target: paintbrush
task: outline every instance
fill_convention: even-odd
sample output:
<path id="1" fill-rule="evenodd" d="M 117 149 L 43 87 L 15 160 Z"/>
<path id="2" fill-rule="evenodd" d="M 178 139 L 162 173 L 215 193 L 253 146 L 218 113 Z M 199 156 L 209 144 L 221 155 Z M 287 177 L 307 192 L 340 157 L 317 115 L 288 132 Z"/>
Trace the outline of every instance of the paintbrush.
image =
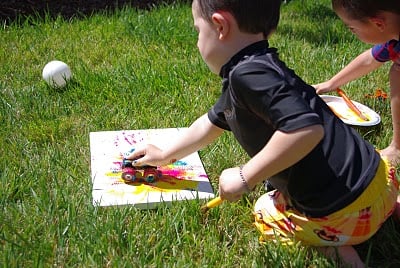
<path id="1" fill-rule="evenodd" d="M 342 98 L 345 102 L 348 107 L 360 118 L 365 121 L 367 121 L 369 120 L 357 107 L 348 97 L 345 93 L 344 91 L 339 88 L 336 89 L 337 92 Z"/>
<path id="2" fill-rule="evenodd" d="M 215 207 L 219 205 L 224 201 L 222 200 L 219 196 L 215 198 L 208 202 L 204 205 L 201 208 L 201 212 L 203 213 L 207 213 L 209 209 Z"/>

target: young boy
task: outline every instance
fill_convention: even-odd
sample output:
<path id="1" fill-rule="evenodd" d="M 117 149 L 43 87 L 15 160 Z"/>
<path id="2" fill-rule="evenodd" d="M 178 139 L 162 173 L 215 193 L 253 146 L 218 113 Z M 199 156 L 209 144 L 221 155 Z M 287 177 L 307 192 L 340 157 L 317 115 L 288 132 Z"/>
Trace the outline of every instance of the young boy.
<path id="1" fill-rule="evenodd" d="M 396 0 L 374 1 L 376 0 L 332 0 L 333 8 L 337 14 L 355 35 L 363 42 L 376 45 L 361 54 L 337 74 L 329 80 L 314 86 L 319 94 L 331 91 L 349 82 L 369 73 L 383 65 L 384 61 L 393 61 L 389 74 L 391 103 L 393 131 L 393 136 L 391 144 L 380 152 L 385 157 L 394 164 L 400 164 L 400 36 L 400 1 Z"/>
<path id="2" fill-rule="evenodd" d="M 152 145 L 139 146 L 128 158 L 135 159 L 134 164 L 164 165 L 175 161 L 210 144 L 226 130 L 231 131 L 251 158 L 246 164 L 222 170 L 219 180 L 219 192 L 222 200 L 235 201 L 267 178 L 276 190 L 261 197 L 256 204 L 256 224 L 266 239 L 275 230 L 281 233 L 283 238 L 289 238 L 309 245 L 322 247 L 329 246 L 337 247 L 344 261 L 360 265 L 361 261 L 351 245 L 360 243 L 371 237 L 391 214 L 396 203 L 397 185 L 392 170 L 380 157 L 372 145 L 363 140 L 352 128 L 342 123 L 316 93 L 314 88 L 304 82 L 278 58 L 277 49 L 269 47 L 267 37 L 276 29 L 279 19 L 281 0 L 194 0 L 192 6 L 194 25 L 198 33 L 198 48 L 202 57 L 212 72 L 220 75 L 222 79 L 222 94 L 211 109 L 192 124 L 181 138 L 162 150 Z"/>

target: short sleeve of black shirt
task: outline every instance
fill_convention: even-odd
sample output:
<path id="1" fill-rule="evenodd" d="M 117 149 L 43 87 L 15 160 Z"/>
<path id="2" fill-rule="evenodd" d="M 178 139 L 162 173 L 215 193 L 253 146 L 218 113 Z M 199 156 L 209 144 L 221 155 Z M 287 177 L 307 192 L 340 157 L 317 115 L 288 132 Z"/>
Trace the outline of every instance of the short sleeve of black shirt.
<path id="1" fill-rule="evenodd" d="M 231 74 L 230 78 L 232 91 L 238 104 L 245 106 L 252 112 L 267 122 L 271 122 L 275 129 L 287 132 L 292 131 L 316 124 L 321 124 L 320 118 L 311 108 L 301 95 L 301 90 L 298 91 L 284 79 L 276 70 L 269 68 L 265 64 L 256 61 L 251 63 L 238 65 Z"/>

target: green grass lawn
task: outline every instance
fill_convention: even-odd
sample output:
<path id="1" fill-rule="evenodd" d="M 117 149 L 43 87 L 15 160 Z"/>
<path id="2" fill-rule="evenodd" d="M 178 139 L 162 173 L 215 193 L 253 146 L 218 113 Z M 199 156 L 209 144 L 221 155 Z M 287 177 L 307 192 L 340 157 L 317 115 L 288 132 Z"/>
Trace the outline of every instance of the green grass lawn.
<path id="1" fill-rule="evenodd" d="M 170 207 L 162 206 L 154 210 L 139 210 L 129 206 L 100 208 L 92 206 L 90 168 L 89 133 L 95 131 L 176 127 L 185 127 L 208 110 L 218 97 L 220 90 L 220 79 L 209 71 L 198 53 L 189 4 L 177 4 L 157 7 L 150 11 L 138 11 L 131 8 L 123 8 L 114 12 L 95 14 L 84 19 L 42 18 L 33 17 L 24 22 L 0 26 L 0 81 L 0 263 L 2 267 L 270 267 L 335 267 L 336 265 L 313 251 L 300 246 L 286 247 L 275 243 L 259 244 L 251 212 L 252 204 L 264 190 L 260 187 L 237 203 L 224 203 L 205 216 L 200 213 L 201 202 L 197 201 L 175 203 Z M 272 45 L 279 48 L 281 58 L 310 84 L 321 82 L 333 75 L 368 46 L 358 41 L 344 26 L 333 13 L 328 0 L 297 0 L 283 6 L 280 26 L 270 41 Z M 365 94 L 372 93 L 378 88 L 388 91 L 388 65 L 379 70 L 343 87 L 350 97 L 371 107 L 380 113 L 383 122 L 378 126 L 369 128 L 357 128 L 363 136 L 378 148 L 387 147 L 392 135 L 389 102 L 366 98 Z M 399 227 L 390 219 L 371 240 L 358 247 L 370 267 L 394 267 L 400 264 Z M 226 133 L 221 139 L 199 152 L 213 186 L 217 188 L 217 177 L 223 169 L 243 163 L 248 158 L 230 134 Z M 72 69 L 73 79 L 66 88 L 59 90 L 49 88 L 40 76 L 45 63 L 55 59 L 66 62 Z"/>

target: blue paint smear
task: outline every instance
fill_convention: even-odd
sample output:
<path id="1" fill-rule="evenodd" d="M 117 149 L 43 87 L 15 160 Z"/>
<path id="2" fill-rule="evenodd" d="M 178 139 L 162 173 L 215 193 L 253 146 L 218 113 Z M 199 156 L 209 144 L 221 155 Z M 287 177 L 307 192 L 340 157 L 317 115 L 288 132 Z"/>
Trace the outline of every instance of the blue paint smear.
<path id="1" fill-rule="evenodd" d="M 172 164 L 175 166 L 186 166 L 187 164 L 187 162 L 181 161 L 180 160 L 175 162 Z"/>

